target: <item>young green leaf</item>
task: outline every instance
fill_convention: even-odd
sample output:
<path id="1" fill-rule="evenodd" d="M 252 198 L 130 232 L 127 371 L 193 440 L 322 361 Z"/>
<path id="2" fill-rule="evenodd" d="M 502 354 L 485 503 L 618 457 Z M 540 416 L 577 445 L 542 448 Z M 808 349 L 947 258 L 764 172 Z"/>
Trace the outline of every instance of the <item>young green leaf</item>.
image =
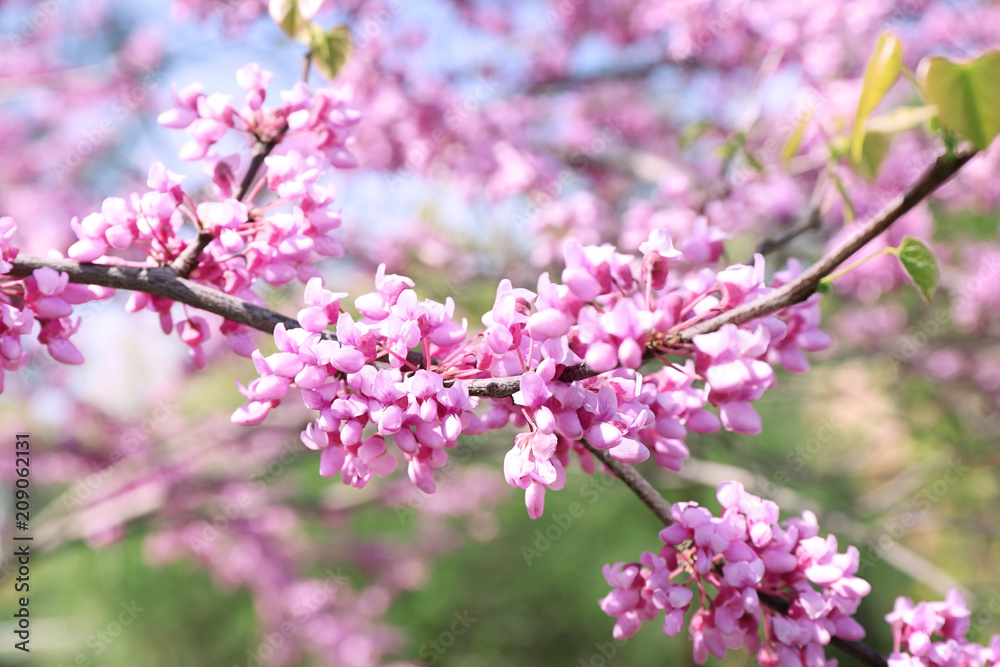
<path id="1" fill-rule="evenodd" d="M 854 165 L 855 170 L 864 178 L 873 182 L 877 178 L 878 171 L 888 151 L 891 139 L 890 135 L 879 133 L 871 132 L 864 135 L 861 160 Z"/>
<path id="2" fill-rule="evenodd" d="M 692 145 L 703 135 L 714 127 L 710 122 L 704 121 L 699 121 L 690 124 L 685 127 L 680 134 L 678 143 L 681 149 L 685 150 Z"/>
<path id="3" fill-rule="evenodd" d="M 911 278 L 926 301 L 930 302 L 936 289 L 939 278 L 939 268 L 935 257 L 931 250 L 921 241 L 912 237 L 905 237 L 903 243 L 895 252 L 904 269 Z"/>
<path id="4" fill-rule="evenodd" d="M 929 102 L 937 106 L 941 123 L 969 140 L 979 149 L 986 149 L 1000 130 L 1000 51 L 993 51 L 971 61 L 954 61 L 942 57 L 926 58 L 919 64 L 918 75 L 925 96 Z"/>
<path id="5" fill-rule="evenodd" d="M 782 161 L 787 163 L 797 152 L 802 140 L 807 125 L 812 115 L 812 109 L 807 109 L 782 149 Z"/>
<path id="6" fill-rule="evenodd" d="M 337 75 L 349 58 L 352 48 L 350 29 L 345 25 L 341 24 L 325 32 L 322 27 L 316 24 L 312 24 L 306 33 L 311 55 L 316 66 L 327 78 L 332 79 Z"/>
<path id="7" fill-rule="evenodd" d="M 937 116 L 938 110 L 933 104 L 923 106 L 915 106 L 901 107 L 875 117 L 869 118 L 865 124 L 866 132 L 872 133 L 895 134 L 913 129 Z"/>
<path id="8" fill-rule="evenodd" d="M 900 40 L 892 33 L 883 33 L 878 39 L 875 49 L 866 67 L 859 104 L 856 113 L 851 141 L 851 157 L 854 163 L 861 162 L 866 120 L 898 78 L 902 67 L 902 49 Z"/>
<path id="9" fill-rule="evenodd" d="M 289 37 L 295 37 L 306 28 L 319 9 L 322 4 L 322 0 L 269 0 L 268 8 L 270 16 Z"/>

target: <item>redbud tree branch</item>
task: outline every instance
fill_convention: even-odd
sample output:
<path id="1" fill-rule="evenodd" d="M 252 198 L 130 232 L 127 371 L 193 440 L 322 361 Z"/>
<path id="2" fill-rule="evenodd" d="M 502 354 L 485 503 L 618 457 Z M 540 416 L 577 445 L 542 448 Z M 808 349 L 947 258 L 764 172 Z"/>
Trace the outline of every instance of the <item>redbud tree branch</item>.
<path id="1" fill-rule="evenodd" d="M 669 526 L 674 522 L 671 516 L 671 505 L 633 466 L 614 459 L 607 451 L 594 448 L 586 439 L 582 439 L 581 443 L 624 483 L 628 486 L 639 499 L 663 522 L 664 526 Z"/>
<path id="2" fill-rule="evenodd" d="M 835 248 L 792 281 L 763 297 L 718 315 L 675 334 L 664 342 L 668 348 L 690 343 L 694 336 L 715 331 L 726 324 L 742 324 L 804 301 L 817 290 L 821 280 L 830 275 L 849 258 L 951 178 L 977 153 L 974 149 L 960 153 L 940 156 L 911 187 L 895 198 L 877 215 L 866 223 L 857 225 L 852 233 Z M 173 268 L 163 267 L 140 268 L 82 263 L 71 260 L 20 254 L 12 263 L 11 277 L 27 277 L 36 268 L 49 267 L 67 274 L 71 282 L 138 291 L 178 301 L 268 333 L 279 323 L 291 329 L 299 326 L 296 320 L 178 276 Z M 643 501 L 666 526 L 671 524 L 670 505 L 638 471 L 583 441 L 584 445 Z M 519 390 L 520 376 L 465 381 L 472 396 L 507 397 Z M 887 661 L 881 653 L 863 643 L 833 637 L 830 642 L 863 664 L 873 667 L 886 667 Z M 584 364 L 565 368 L 559 379 L 563 381 L 574 381 L 597 375 Z M 779 596 L 761 594 L 762 603 L 781 613 L 787 612 L 789 601 Z M 243 195 L 251 182 L 245 178 L 240 190 Z M 263 161 L 264 154 L 255 155 L 255 160 Z"/>
<path id="3" fill-rule="evenodd" d="M 581 439 L 582 444 L 634 493 L 660 520 L 666 527 L 674 523 L 671 514 L 671 505 L 633 466 L 614 459 L 607 451 L 594 448 L 586 439 Z M 870 667 L 887 667 L 887 659 L 876 649 L 860 641 L 848 640 L 834 636 L 830 638 L 832 644 L 861 663 Z M 783 615 L 787 615 L 790 605 L 789 600 L 781 596 L 758 591 L 758 595 L 762 603 Z"/>
<path id="4" fill-rule="evenodd" d="M 912 209 L 946 182 L 977 154 L 976 149 L 959 153 L 942 155 L 929 167 L 911 187 L 893 199 L 886 208 L 868 222 L 856 225 L 853 232 L 834 249 L 808 268 L 793 281 L 777 289 L 766 296 L 724 312 L 717 316 L 688 328 L 667 340 L 667 345 L 691 342 L 694 336 L 715 331 L 725 324 L 741 324 L 770 314 L 803 301 L 816 292 L 821 280 L 831 274 L 842 264 L 865 245 L 885 231 L 890 225 Z"/>
<path id="5" fill-rule="evenodd" d="M 289 328 L 299 327 L 299 323 L 294 319 L 260 306 L 255 305 L 211 287 L 180 277 L 170 267 L 132 267 L 83 263 L 74 260 L 53 258 L 21 253 L 12 262 L 13 268 L 9 275 L 16 277 L 27 277 L 37 268 L 48 267 L 68 274 L 70 282 L 137 291 L 187 304 L 259 330 L 271 333 L 279 322 Z"/>
<path id="6" fill-rule="evenodd" d="M 891 201 L 882 211 L 868 222 L 856 225 L 853 232 L 837 247 L 807 269 L 794 280 L 767 295 L 689 327 L 667 338 L 664 344 L 667 348 L 688 345 L 696 335 L 713 332 L 726 324 L 740 324 L 768 315 L 805 300 L 816 291 L 821 280 L 832 273 L 858 250 L 881 233 L 952 177 L 977 153 L 974 149 L 965 152 L 940 156 L 911 187 Z M 16 277 L 27 277 L 35 268 L 48 267 L 67 273 L 71 282 L 138 291 L 171 299 L 207 311 L 270 334 L 278 323 L 283 323 L 287 329 L 300 326 L 296 320 L 178 276 L 172 268 L 160 267 L 141 268 L 94 264 L 21 253 L 12 263 L 13 268 L 9 275 Z M 472 396 L 499 398 L 509 396 L 520 389 L 520 375 L 511 377 L 464 380 Z M 598 375 L 584 364 L 565 368 L 559 379 L 566 382 L 579 380 Z"/>
<path id="7" fill-rule="evenodd" d="M 265 160 L 280 142 L 288 130 L 288 126 L 286 122 L 273 138 L 266 141 L 262 140 L 255 144 L 251 161 L 234 197 L 238 201 L 244 201 L 255 181 L 257 175 L 263 165 Z M 190 245 L 172 262 L 171 267 L 180 278 L 187 278 L 196 267 L 202 253 L 215 237 L 214 233 L 201 229 L 198 234 L 194 243 Z"/>

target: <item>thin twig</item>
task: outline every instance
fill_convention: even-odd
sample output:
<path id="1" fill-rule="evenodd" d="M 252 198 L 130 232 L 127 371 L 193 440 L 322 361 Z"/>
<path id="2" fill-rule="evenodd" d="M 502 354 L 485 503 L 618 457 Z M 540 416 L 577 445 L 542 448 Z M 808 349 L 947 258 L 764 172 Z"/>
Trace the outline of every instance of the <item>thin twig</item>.
<path id="1" fill-rule="evenodd" d="M 769 238 L 764 240 L 756 247 L 755 252 L 763 255 L 767 255 L 779 249 L 792 241 L 799 236 L 810 231 L 819 229 L 821 224 L 821 217 L 818 208 L 812 208 L 807 215 L 803 222 L 775 238 Z"/>
<path id="2" fill-rule="evenodd" d="M 238 201 L 242 201 L 253 185 L 257 175 L 265 160 L 279 143 L 287 132 L 289 128 L 286 122 L 271 140 L 256 144 L 252 154 L 253 156 L 247 171 L 243 178 L 235 196 Z"/>
<path id="3" fill-rule="evenodd" d="M 887 667 L 887 658 L 877 650 L 863 642 L 843 639 L 836 636 L 831 636 L 830 644 L 838 648 L 861 663 L 870 667 Z M 766 592 L 758 591 L 758 596 L 763 604 L 783 615 L 787 615 L 790 605 L 789 601 L 781 596 L 770 594 Z"/>
<path id="4" fill-rule="evenodd" d="M 856 225 L 855 230 L 834 249 L 808 268 L 794 280 L 763 297 L 724 312 L 713 318 L 683 330 L 667 341 L 668 347 L 691 342 L 694 336 L 715 331 L 727 324 L 741 324 L 773 313 L 803 301 L 816 291 L 821 280 L 827 276 L 869 242 L 887 229 L 890 225 L 908 212 L 946 182 L 978 153 L 975 149 L 956 154 L 940 156 L 909 189 L 899 195 L 884 209 L 868 223 Z"/>
<path id="5" fill-rule="evenodd" d="M 215 237 L 215 235 L 205 230 L 200 230 L 194 242 L 189 245 L 169 266 L 176 274 L 179 278 L 188 278 L 199 262 L 201 254 L 204 250 Z"/>
<path id="6" fill-rule="evenodd" d="M 288 127 L 287 122 L 270 140 L 256 144 L 251 161 L 234 198 L 242 202 L 249 192 L 266 158 L 280 142 L 287 131 Z M 171 269 L 181 278 L 187 278 L 196 267 L 203 251 L 215 238 L 215 234 L 203 229 L 199 231 L 196 241 L 188 246 L 170 265 Z"/>

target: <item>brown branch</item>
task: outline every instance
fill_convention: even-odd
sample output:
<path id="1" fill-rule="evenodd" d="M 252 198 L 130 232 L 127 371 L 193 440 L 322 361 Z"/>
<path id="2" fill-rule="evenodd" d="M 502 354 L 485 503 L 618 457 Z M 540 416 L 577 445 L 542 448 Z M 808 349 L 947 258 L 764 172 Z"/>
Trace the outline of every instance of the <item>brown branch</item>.
<path id="1" fill-rule="evenodd" d="M 683 330 L 666 340 L 666 347 L 675 347 L 692 342 L 694 336 L 715 331 L 727 323 L 740 324 L 768 315 L 805 300 L 816 291 L 821 280 L 832 273 L 856 252 L 945 183 L 976 155 L 977 151 L 970 150 L 957 154 L 940 156 L 909 189 L 897 197 L 869 222 L 857 225 L 854 232 L 836 248 L 802 273 L 798 278 L 765 296 Z M 467 381 L 471 395 L 494 397 L 510 396 L 519 389 L 519 377 Z M 598 375 L 583 364 L 566 368 L 558 379 L 567 382 L 575 381 Z M 814 218 L 810 216 L 810 226 Z"/>
<path id="2" fill-rule="evenodd" d="M 265 160 L 279 143 L 289 129 L 287 123 L 270 140 L 256 144 L 253 150 L 251 161 L 234 197 L 238 201 L 242 202 L 249 192 Z M 195 241 L 191 244 L 170 264 L 170 268 L 181 278 L 187 278 L 196 267 L 202 253 L 216 236 L 210 232 L 201 228 Z"/>
<path id="3" fill-rule="evenodd" d="M 570 89 L 574 89 L 591 84 L 615 83 L 627 80 L 643 79 L 653 74 L 659 69 L 666 66 L 675 66 L 687 71 L 692 69 L 690 63 L 664 56 L 644 63 L 639 63 L 630 66 L 610 68 L 585 74 L 569 74 L 549 77 L 529 83 L 521 92 L 526 95 L 546 94 L 557 93 Z"/>
<path id="4" fill-rule="evenodd" d="M 187 278 L 197 265 L 201 255 L 204 250 L 215 237 L 215 235 L 205 230 L 200 230 L 195 241 L 188 246 L 169 266 L 176 274 L 179 278 Z"/>
<path id="5" fill-rule="evenodd" d="M 243 178 L 235 196 L 238 201 L 243 201 L 253 185 L 256 177 L 265 160 L 280 142 L 289 129 L 286 122 L 275 136 L 268 141 L 256 144 L 252 154 L 253 156 L 247 171 Z"/>
<path id="6" fill-rule="evenodd" d="M 715 331 L 725 324 L 741 324 L 773 313 L 802 301 L 815 292 L 821 279 L 829 275 L 862 247 L 881 233 L 949 179 L 977 153 L 972 150 L 957 154 L 940 156 L 909 189 L 897 197 L 871 221 L 856 226 L 855 231 L 836 248 L 802 273 L 798 278 L 765 296 L 683 330 L 667 339 L 665 347 L 677 347 L 691 342 L 694 336 Z M 135 268 L 81 263 L 65 259 L 55 259 L 23 254 L 14 260 L 11 275 L 19 277 L 29 276 L 32 270 L 46 266 L 68 273 L 72 282 L 139 291 L 167 298 L 220 315 L 228 319 L 268 333 L 280 322 L 288 328 L 299 327 L 296 320 L 177 276 L 170 268 Z M 464 380 L 472 396 L 500 398 L 510 396 L 520 389 L 520 376 Z M 598 375 L 584 364 L 566 367 L 558 379 L 569 382 Z M 261 164 L 266 153 L 261 152 L 254 159 Z M 410 356 L 420 365 L 420 355 L 412 352 Z"/>
<path id="7" fill-rule="evenodd" d="M 801 235 L 810 231 L 819 229 L 822 221 L 818 208 L 812 208 L 807 215 L 804 221 L 774 238 L 768 238 L 760 242 L 755 249 L 755 253 L 759 253 L 763 255 L 767 255 L 777 250 L 786 245 Z"/>
<path id="8" fill-rule="evenodd" d="M 862 664 L 872 667 L 887 667 L 887 659 L 877 650 L 863 642 L 843 639 L 836 636 L 831 636 L 830 644 L 836 647 Z M 783 615 L 787 615 L 790 607 L 789 601 L 783 597 L 758 590 L 758 596 L 763 604 Z"/>
<path id="9" fill-rule="evenodd" d="M 9 275 L 20 277 L 29 276 L 36 268 L 49 267 L 68 274 L 70 282 L 138 291 L 180 302 L 221 316 L 229 320 L 272 334 L 276 325 L 282 323 L 288 328 L 299 327 L 298 322 L 291 318 L 232 296 L 221 291 L 177 276 L 170 267 L 147 267 L 143 268 L 83 263 L 68 259 L 58 259 L 21 253 L 12 262 L 13 268 Z"/>
<path id="10" fill-rule="evenodd" d="M 897 197 L 875 218 L 860 226 L 836 248 L 802 273 L 797 279 L 766 296 L 688 328 L 669 339 L 666 345 L 673 346 L 691 342 L 693 336 L 714 331 L 726 324 L 741 324 L 773 313 L 804 300 L 816 291 L 821 280 L 948 180 L 977 153 L 972 150 L 957 154 L 940 156 L 909 189 Z M 290 329 L 300 326 L 295 320 L 178 276 L 169 268 L 154 267 L 142 268 L 101 265 L 22 254 L 13 261 L 12 277 L 26 277 L 35 269 L 47 266 L 67 273 L 71 282 L 139 291 L 185 303 L 268 333 L 280 322 Z M 582 439 L 583 444 L 635 493 L 666 526 L 671 524 L 670 505 L 634 467 L 615 460 L 606 451 L 598 450 Z M 511 395 L 519 389 L 520 377 L 466 380 L 471 395 L 501 397 Z M 863 664 L 873 667 L 886 667 L 886 658 L 875 649 L 862 643 L 833 637 L 831 643 Z M 574 381 L 597 375 L 581 363 L 565 369 L 559 380 Z M 781 597 L 761 593 L 762 602 L 781 613 L 787 612 L 789 602 Z M 245 178 L 240 190 L 242 196 L 253 182 L 252 177 Z M 261 164 L 267 153 L 258 153 L 253 160 Z"/>
<path id="11" fill-rule="evenodd" d="M 671 517 L 671 506 L 653 486 L 632 466 L 615 459 L 605 450 L 599 450 L 595 448 L 585 439 L 581 439 L 581 443 L 634 492 L 637 497 L 667 526 L 674 523 Z"/>
<path id="12" fill-rule="evenodd" d="M 899 195 L 873 219 L 863 224 L 857 224 L 854 231 L 836 248 L 807 269 L 797 278 L 766 296 L 723 313 L 711 319 L 687 328 L 666 341 L 668 346 L 691 342 L 694 336 L 715 331 L 727 324 L 740 324 L 769 315 L 782 309 L 804 301 L 816 291 L 821 280 L 830 274 L 865 245 L 883 232 L 892 224 L 946 182 L 977 154 L 975 149 L 956 154 L 940 156 L 909 189 Z"/>

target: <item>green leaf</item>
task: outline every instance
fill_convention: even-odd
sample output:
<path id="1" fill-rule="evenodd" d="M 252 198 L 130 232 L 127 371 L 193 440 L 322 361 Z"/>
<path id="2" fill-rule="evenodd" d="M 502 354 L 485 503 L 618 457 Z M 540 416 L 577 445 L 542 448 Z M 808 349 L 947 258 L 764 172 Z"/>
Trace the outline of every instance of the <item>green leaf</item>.
<path id="1" fill-rule="evenodd" d="M 865 133 L 860 162 L 853 165 L 857 173 L 867 180 L 872 181 L 876 179 L 879 169 L 888 151 L 891 139 L 889 135 L 881 133 Z"/>
<path id="2" fill-rule="evenodd" d="M 743 155 L 745 159 L 749 166 L 759 173 L 763 173 L 765 169 L 764 165 L 747 150 L 745 145 L 743 148 Z"/>
<path id="3" fill-rule="evenodd" d="M 871 132 L 887 134 L 895 134 L 913 129 L 930 120 L 936 116 L 938 112 L 937 106 L 932 105 L 901 107 L 887 113 L 867 119 L 865 126 L 866 132 Z"/>
<path id="4" fill-rule="evenodd" d="M 269 14 L 281 29 L 289 36 L 295 38 L 308 26 L 322 4 L 322 0 L 269 0 L 268 6 Z"/>
<path id="5" fill-rule="evenodd" d="M 979 149 L 986 149 L 1000 130 L 1000 51 L 992 51 L 974 60 L 968 61 L 954 61 L 942 57 L 924 58 L 918 68 L 918 76 L 926 99 L 938 108 L 941 123 L 969 140 Z"/>
<path id="6" fill-rule="evenodd" d="M 688 125 L 684 129 L 680 134 L 679 139 L 679 146 L 683 151 L 688 148 L 709 130 L 713 128 L 712 124 L 706 121 L 699 121 Z"/>
<path id="7" fill-rule="evenodd" d="M 311 24 L 305 34 L 310 50 L 310 54 L 317 68 L 328 78 L 333 79 L 347 62 L 352 50 L 351 34 L 349 28 L 345 25 L 341 24 L 327 31 L 317 24 Z"/>
<path id="8" fill-rule="evenodd" d="M 851 141 L 851 158 L 856 163 L 861 162 L 865 127 L 864 122 L 873 111 L 898 78 L 902 67 L 902 48 L 900 40 L 891 33 L 883 33 L 878 39 L 875 49 L 866 67 L 859 104 L 856 113 Z"/>
<path id="9" fill-rule="evenodd" d="M 936 289 L 939 278 L 939 268 L 935 257 L 931 250 L 921 241 L 912 237 L 905 237 L 902 244 L 895 252 L 902 265 L 917 287 L 926 302 L 930 302 Z"/>
<path id="10" fill-rule="evenodd" d="M 830 156 L 832 160 L 837 161 L 847 156 L 850 148 L 848 138 L 841 136 L 837 136 L 832 138 L 828 147 L 830 151 Z"/>
<path id="11" fill-rule="evenodd" d="M 782 161 L 787 163 L 795 154 L 798 150 L 804 135 L 805 129 L 812 115 L 812 109 L 807 109 L 800 120 L 793 132 L 784 146 L 782 150 Z"/>

